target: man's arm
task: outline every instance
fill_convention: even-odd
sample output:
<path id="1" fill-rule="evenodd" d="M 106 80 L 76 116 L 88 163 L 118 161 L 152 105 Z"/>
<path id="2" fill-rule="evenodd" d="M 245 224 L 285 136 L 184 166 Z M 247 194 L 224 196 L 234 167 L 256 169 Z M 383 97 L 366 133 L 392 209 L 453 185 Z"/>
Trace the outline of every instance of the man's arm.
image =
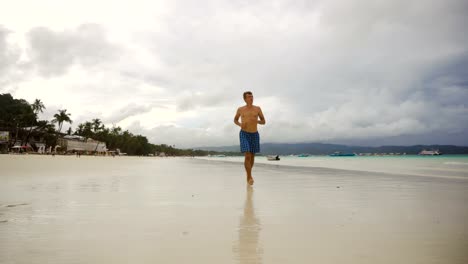
<path id="1" fill-rule="evenodd" d="M 239 118 L 241 114 L 240 113 L 240 108 L 238 108 L 236 114 L 234 118 L 234 123 L 240 127 L 241 127 L 241 123 L 239 122 Z"/>
<path id="2" fill-rule="evenodd" d="M 260 120 L 259 119 L 258 124 L 264 125 L 265 123 L 266 125 L 266 121 L 262 112 L 261 108 L 259 106 L 259 115 L 258 113 Z"/>

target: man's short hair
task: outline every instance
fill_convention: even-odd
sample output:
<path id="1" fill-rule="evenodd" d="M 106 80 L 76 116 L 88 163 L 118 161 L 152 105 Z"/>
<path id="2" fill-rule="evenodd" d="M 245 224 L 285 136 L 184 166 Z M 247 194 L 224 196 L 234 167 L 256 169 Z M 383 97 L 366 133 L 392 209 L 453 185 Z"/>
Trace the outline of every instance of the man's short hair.
<path id="1" fill-rule="evenodd" d="M 252 95 L 252 92 L 251 91 L 247 91 L 243 93 L 243 97 L 245 100 L 246 96 L 247 95 Z"/>

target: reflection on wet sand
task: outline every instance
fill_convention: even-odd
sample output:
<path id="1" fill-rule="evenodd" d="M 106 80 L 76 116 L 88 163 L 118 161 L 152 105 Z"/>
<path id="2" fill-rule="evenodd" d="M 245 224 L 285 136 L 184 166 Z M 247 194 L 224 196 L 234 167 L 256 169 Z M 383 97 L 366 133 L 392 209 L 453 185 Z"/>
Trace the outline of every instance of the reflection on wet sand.
<path id="1" fill-rule="evenodd" d="M 246 198 L 244 206 L 244 212 L 240 219 L 239 230 L 239 235 L 238 242 L 235 249 L 235 253 L 239 263 L 243 264 L 252 263 L 256 264 L 261 263 L 261 255 L 262 251 L 259 244 L 260 222 L 258 218 L 256 217 L 252 199 L 253 193 L 253 186 L 247 186 L 246 193 Z"/>
<path id="2" fill-rule="evenodd" d="M 373 173 L 267 165 L 256 167 L 256 179 L 262 184 L 248 187 L 239 175 L 242 168 L 234 163 L 177 158 L 143 158 L 131 157 L 109 158 L 85 157 L 78 160 L 74 157 L 26 156 L 0 155 L 0 263 L 54 264 L 59 263 L 189 263 L 193 264 L 244 263 L 345 263 L 356 264 L 435 263 L 466 264 L 468 243 L 468 180 L 395 175 L 388 173 Z"/>

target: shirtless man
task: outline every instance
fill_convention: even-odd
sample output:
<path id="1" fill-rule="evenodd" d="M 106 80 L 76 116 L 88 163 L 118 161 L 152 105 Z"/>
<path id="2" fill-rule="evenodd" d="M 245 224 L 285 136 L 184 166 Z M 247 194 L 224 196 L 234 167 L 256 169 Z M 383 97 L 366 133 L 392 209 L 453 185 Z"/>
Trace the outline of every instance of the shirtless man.
<path id="1" fill-rule="evenodd" d="M 260 152 L 260 139 L 259 134 L 257 128 L 257 124 L 264 125 L 266 122 L 260 107 L 253 105 L 253 94 L 249 91 L 243 93 L 243 97 L 246 105 L 238 108 L 237 112 L 234 118 L 234 123 L 242 128 L 239 135 L 240 139 L 240 146 L 241 152 L 245 153 L 245 159 L 244 164 L 247 175 L 247 180 L 248 184 L 253 185 L 254 181 L 252 175 L 252 170 L 254 163 L 255 153 Z M 239 122 L 239 117 L 241 118 L 241 122 Z"/>

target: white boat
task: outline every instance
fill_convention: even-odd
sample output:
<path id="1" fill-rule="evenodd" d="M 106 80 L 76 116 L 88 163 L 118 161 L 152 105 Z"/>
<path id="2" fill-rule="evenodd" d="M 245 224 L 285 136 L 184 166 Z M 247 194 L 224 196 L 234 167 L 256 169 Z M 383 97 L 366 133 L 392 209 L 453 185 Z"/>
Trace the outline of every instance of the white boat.
<path id="1" fill-rule="evenodd" d="M 267 155 L 267 160 L 272 161 L 278 161 L 280 160 L 279 155 Z"/>
<path id="2" fill-rule="evenodd" d="M 442 153 L 438 150 L 423 150 L 417 155 L 432 155 L 430 156 L 437 155 L 441 155 Z"/>

